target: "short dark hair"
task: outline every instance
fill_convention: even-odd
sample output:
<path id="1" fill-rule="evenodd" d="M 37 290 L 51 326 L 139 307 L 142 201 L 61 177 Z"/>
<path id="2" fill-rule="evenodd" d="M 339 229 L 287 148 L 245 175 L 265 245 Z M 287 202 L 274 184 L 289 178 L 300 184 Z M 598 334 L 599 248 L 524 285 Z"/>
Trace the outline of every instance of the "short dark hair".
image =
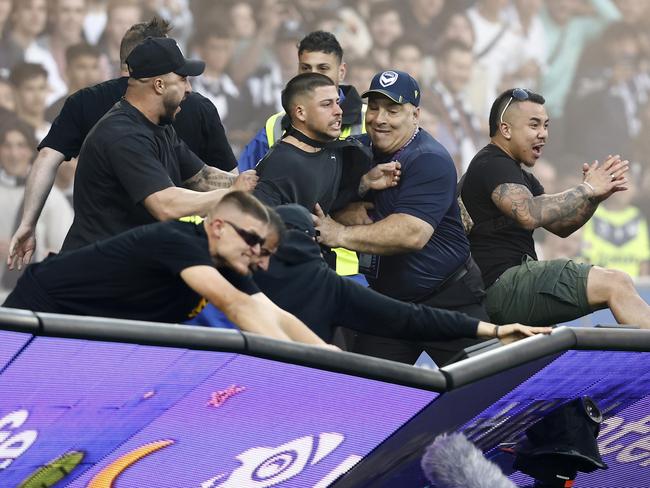
<path id="1" fill-rule="evenodd" d="M 499 95 L 494 102 L 491 108 L 489 118 L 489 133 L 490 137 L 494 137 L 497 134 L 500 120 L 501 114 L 505 106 L 513 95 L 513 91 L 516 88 L 511 88 L 506 90 Z M 527 89 L 523 90 L 528 94 L 528 98 L 524 101 L 529 101 L 537 104 L 544 105 L 546 99 L 541 95 Z M 513 98 L 511 105 L 519 102 L 517 99 Z"/>
<path id="2" fill-rule="evenodd" d="M 243 213 L 251 216 L 260 221 L 268 224 L 270 221 L 269 212 L 267 207 L 251 194 L 243 191 L 232 191 L 223 196 L 219 202 L 213 206 L 208 215 L 208 219 L 212 220 L 213 213 L 223 206 L 232 206 Z"/>
<path id="3" fill-rule="evenodd" d="M 313 52 L 322 52 L 328 54 L 335 54 L 340 64 L 342 62 L 343 54 L 343 50 L 337 39 L 332 33 L 320 30 L 310 33 L 301 40 L 298 45 L 298 55 L 302 54 L 304 51 Z"/>
<path id="4" fill-rule="evenodd" d="M 128 56 L 134 48 L 148 37 L 166 37 L 172 28 L 169 22 L 156 16 L 155 16 L 148 22 L 143 22 L 137 23 L 131 26 L 124 35 L 120 44 L 120 63 L 125 64 Z"/>
<path id="5" fill-rule="evenodd" d="M 81 43 L 73 44 L 67 48 L 65 52 L 66 64 L 68 65 L 78 58 L 85 56 L 99 58 L 101 54 L 97 48 L 87 43 L 83 42 Z"/>
<path id="6" fill-rule="evenodd" d="M 290 80 L 282 91 L 281 100 L 283 109 L 287 115 L 291 118 L 291 110 L 296 97 L 305 93 L 310 92 L 319 87 L 324 86 L 336 86 L 334 82 L 328 77 L 322 74 L 313 72 L 308 72 L 297 75 Z"/>
<path id="7" fill-rule="evenodd" d="M 37 63 L 19 62 L 13 67 L 9 76 L 9 80 L 14 87 L 18 87 L 28 80 L 39 77 L 45 77 L 47 80 L 48 73 L 41 63 Z"/>

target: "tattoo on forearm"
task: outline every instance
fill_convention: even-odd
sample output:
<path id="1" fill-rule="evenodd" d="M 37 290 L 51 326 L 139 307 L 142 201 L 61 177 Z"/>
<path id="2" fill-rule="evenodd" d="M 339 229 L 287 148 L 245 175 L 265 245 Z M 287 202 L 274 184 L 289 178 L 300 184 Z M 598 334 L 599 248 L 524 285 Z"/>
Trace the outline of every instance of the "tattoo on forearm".
<path id="1" fill-rule="evenodd" d="M 185 186 L 190 189 L 197 191 L 208 191 L 216 189 L 220 189 L 229 188 L 237 177 L 238 176 L 206 165 L 195 175 L 186 181 L 185 182 Z"/>
<path id="2" fill-rule="evenodd" d="M 590 198 L 588 190 L 582 185 L 570 189 L 556 194 L 533 197 L 528 188 L 522 185 L 509 183 L 500 185 L 492 192 L 492 199 L 496 206 L 524 227 L 529 228 L 535 228 L 547 226 L 553 226 L 563 230 L 571 232 L 582 226 L 593 214 L 597 206 L 597 202 Z"/>

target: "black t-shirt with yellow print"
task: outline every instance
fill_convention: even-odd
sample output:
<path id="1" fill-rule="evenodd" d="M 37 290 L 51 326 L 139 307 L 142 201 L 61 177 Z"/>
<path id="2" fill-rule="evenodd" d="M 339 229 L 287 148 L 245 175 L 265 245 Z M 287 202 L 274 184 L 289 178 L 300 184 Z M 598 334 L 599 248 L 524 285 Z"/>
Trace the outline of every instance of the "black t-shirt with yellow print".
<path id="1" fill-rule="evenodd" d="M 182 322 L 200 307 L 202 300 L 180 277 L 181 271 L 192 266 L 203 265 L 214 266 L 208 247 L 207 237 L 203 225 L 175 221 L 156 223 L 136 228 L 118 235 L 61 255 L 51 255 L 43 261 L 29 266 L 3 306 L 48 312 L 99 316 L 162 322 Z M 249 276 L 243 276 L 226 267 L 218 267 L 219 272 L 234 286 L 250 296 L 260 291 Z"/>

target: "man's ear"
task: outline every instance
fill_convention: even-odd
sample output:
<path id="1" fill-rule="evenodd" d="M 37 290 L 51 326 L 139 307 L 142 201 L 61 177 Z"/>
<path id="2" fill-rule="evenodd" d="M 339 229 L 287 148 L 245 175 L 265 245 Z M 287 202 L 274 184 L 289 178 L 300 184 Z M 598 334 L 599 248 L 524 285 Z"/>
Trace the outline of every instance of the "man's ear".
<path id="1" fill-rule="evenodd" d="M 344 80 L 347 73 L 347 66 L 345 62 L 341 62 L 340 66 L 339 67 L 338 80 L 338 84 L 342 84 Z"/>
<path id="2" fill-rule="evenodd" d="M 215 238 L 220 239 L 221 235 L 223 229 L 224 221 L 218 218 L 214 218 L 209 224 L 209 228 L 211 233 Z"/>
<path id="3" fill-rule="evenodd" d="M 296 120 L 300 120 L 301 122 L 305 122 L 306 120 L 306 115 L 305 106 L 300 104 L 297 104 L 294 109 L 294 116 Z"/>
<path id="4" fill-rule="evenodd" d="M 506 140 L 510 140 L 512 136 L 511 131 L 511 125 L 505 122 L 500 122 L 499 125 L 499 130 L 501 134 Z"/>
<path id="5" fill-rule="evenodd" d="M 156 93 L 161 94 L 164 90 L 165 86 L 165 82 L 161 77 L 157 77 L 153 79 L 153 86 L 156 92 Z"/>

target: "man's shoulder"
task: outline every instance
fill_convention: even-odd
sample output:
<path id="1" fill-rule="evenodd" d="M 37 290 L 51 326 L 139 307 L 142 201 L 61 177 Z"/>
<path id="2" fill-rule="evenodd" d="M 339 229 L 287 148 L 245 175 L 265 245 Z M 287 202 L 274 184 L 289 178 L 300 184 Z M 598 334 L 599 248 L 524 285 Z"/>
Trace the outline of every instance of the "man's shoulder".
<path id="1" fill-rule="evenodd" d="M 518 163 L 496 145 L 490 143 L 480 149 L 471 161 L 468 167 L 468 174 L 488 169 L 489 168 L 495 169 L 503 164 L 508 165 L 518 166 Z"/>
<path id="2" fill-rule="evenodd" d="M 92 86 L 83 88 L 72 94 L 69 98 L 72 101 L 82 103 L 87 103 L 100 100 L 108 100 L 112 99 L 113 103 L 121 98 L 124 94 L 128 85 L 128 77 L 121 77 L 119 78 L 111 79 Z"/>
<path id="3" fill-rule="evenodd" d="M 453 160 L 446 148 L 424 129 L 420 129 L 413 142 L 406 147 L 406 158 L 411 160 L 423 158 L 432 158 L 449 164 L 452 166 L 454 165 Z"/>
<path id="4" fill-rule="evenodd" d="M 214 105 L 208 98 L 197 92 L 192 91 L 181 103 L 181 108 L 182 110 L 200 113 L 213 113 L 217 111 L 216 107 Z"/>

